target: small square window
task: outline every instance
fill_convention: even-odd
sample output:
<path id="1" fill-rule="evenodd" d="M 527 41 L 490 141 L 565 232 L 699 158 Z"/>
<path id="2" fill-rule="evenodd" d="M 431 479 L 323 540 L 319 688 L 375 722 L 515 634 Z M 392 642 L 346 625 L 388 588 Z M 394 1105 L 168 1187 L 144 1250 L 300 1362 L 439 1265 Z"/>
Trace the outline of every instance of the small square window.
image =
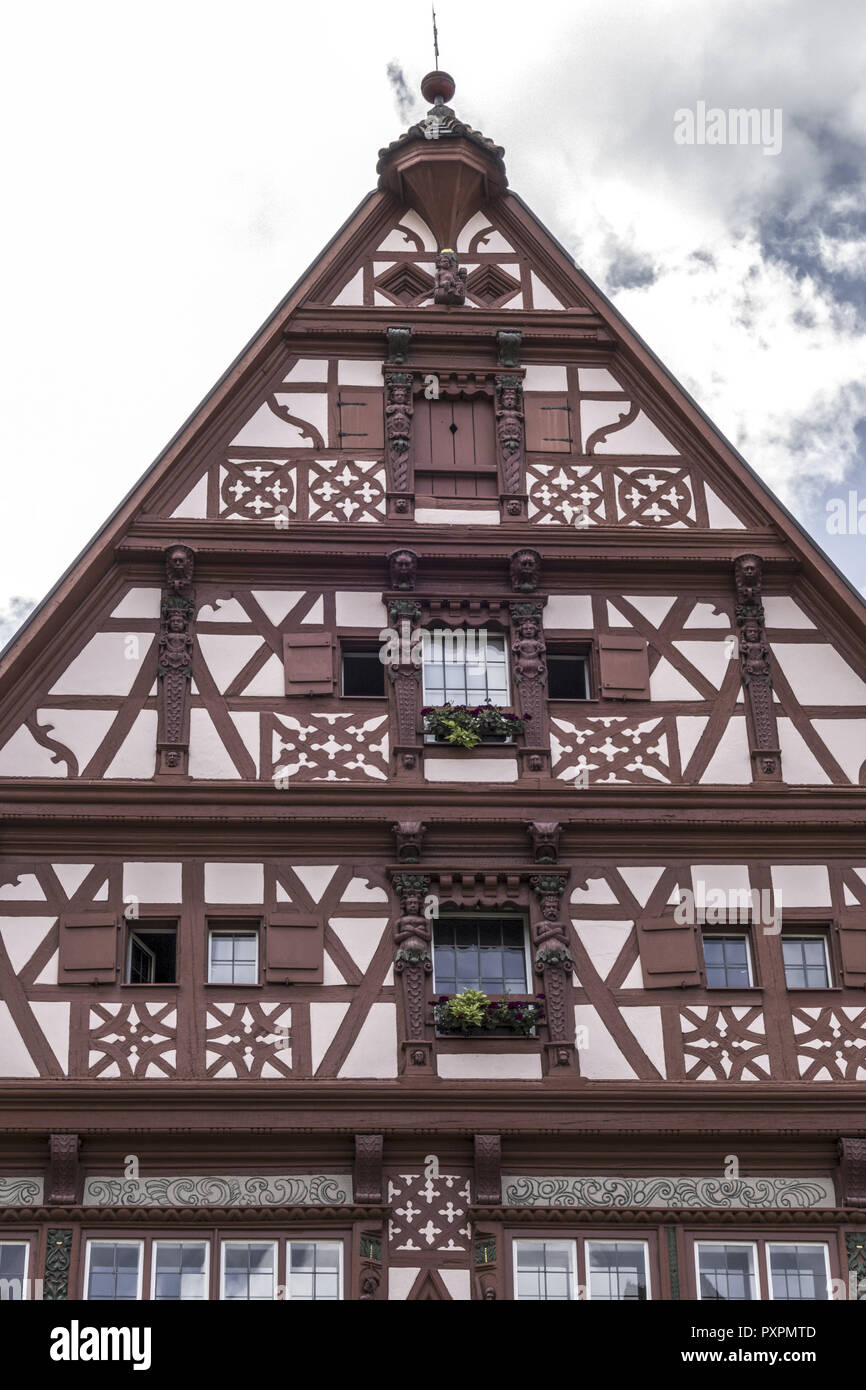
<path id="1" fill-rule="evenodd" d="M 702 937 L 707 988 L 742 988 L 752 986 L 753 982 L 748 936 L 744 935 L 711 935 L 704 933 Z"/>
<path id="2" fill-rule="evenodd" d="M 821 934 L 796 936 L 787 934 L 782 937 L 782 949 L 786 983 L 789 989 L 829 988 L 832 982 L 830 969 L 827 937 Z"/>
<path id="3" fill-rule="evenodd" d="M 208 1243 L 201 1241 L 156 1241 L 153 1250 L 152 1298 L 157 1301 L 173 1301 L 206 1300 L 208 1296 Z"/>
<path id="4" fill-rule="evenodd" d="M 126 984 L 172 984 L 177 982 L 177 924 L 160 924 L 141 921 L 137 926 L 129 925 L 127 940 L 126 967 Z"/>
<path id="5" fill-rule="evenodd" d="M 209 936 L 209 984 L 258 985 L 258 948 L 259 934 L 257 929 L 240 929 L 232 928 L 211 928 Z"/>
<path id="6" fill-rule="evenodd" d="M 222 1300 L 255 1301 L 270 1301 L 276 1297 L 276 1243 L 269 1241 L 224 1241 L 222 1245 L 222 1263 L 221 1296 Z"/>
<path id="7" fill-rule="evenodd" d="M 323 1300 L 334 1301 L 342 1298 L 342 1243 L 329 1241 L 293 1241 L 288 1242 L 287 1263 L 288 1288 L 287 1297 L 291 1300 Z"/>
<path id="8" fill-rule="evenodd" d="M 590 698 L 589 665 L 587 652 L 580 650 L 557 650 L 548 652 L 547 661 L 548 687 L 548 695 L 550 699 L 563 700 L 586 700 Z"/>
<path id="9" fill-rule="evenodd" d="M 601 1301 L 643 1301 L 649 1297 L 647 1262 L 647 1248 L 644 1243 L 624 1241 L 587 1241 L 586 1246 L 586 1260 L 590 1299 Z"/>
<path id="10" fill-rule="evenodd" d="M 382 660 L 380 644 L 367 647 L 354 647 L 344 648 L 342 652 L 342 677 L 341 692 L 343 696 L 355 698 L 381 698 L 385 696 L 385 666 Z"/>
<path id="11" fill-rule="evenodd" d="M 515 1298 L 519 1301 L 570 1301 L 576 1298 L 576 1254 L 574 1242 L 557 1240 L 545 1241 L 518 1240 L 514 1242 L 515 1278 Z"/>

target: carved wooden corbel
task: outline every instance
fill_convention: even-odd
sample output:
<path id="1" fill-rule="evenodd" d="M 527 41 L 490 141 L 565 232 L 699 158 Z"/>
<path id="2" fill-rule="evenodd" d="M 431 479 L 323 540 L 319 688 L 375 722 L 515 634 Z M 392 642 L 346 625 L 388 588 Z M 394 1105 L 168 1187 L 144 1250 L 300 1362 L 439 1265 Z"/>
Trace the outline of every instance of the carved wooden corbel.
<path id="1" fill-rule="evenodd" d="M 501 330 L 497 332 L 497 341 L 498 361 L 499 365 L 507 369 L 519 368 L 522 343 L 522 332 L 518 330 Z"/>
<path id="2" fill-rule="evenodd" d="M 781 755 L 773 696 L 771 654 L 765 631 L 765 618 L 762 600 L 762 559 L 751 554 L 738 557 L 734 563 L 736 595 L 736 618 L 740 635 L 739 645 L 741 678 L 744 690 L 754 780 L 779 782 L 782 778 Z"/>
<path id="3" fill-rule="evenodd" d="M 370 1204 L 380 1204 L 383 1199 L 383 1136 L 379 1134 L 356 1134 L 353 1185 L 353 1195 L 355 1203 Z"/>
<path id="4" fill-rule="evenodd" d="M 428 875 L 406 873 L 394 875 L 393 885 L 402 902 L 402 914 L 395 923 L 394 939 L 397 947 L 394 964 L 395 974 L 402 980 L 405 1036 L 402 1042 L 403 1068 L 415 1072 L 431 1072 L 433 1067 L 432 1040 L 427 1019 L 427 980 L 433 970 L 430 923 L 423 913 L 423 903 L 430 886 L 430 879 Z"/>
<path id="5" fill-rule="evenodd" d="M 533 822 L 527 822 L 527 829 L 532 845 L 534 862 L 541 864 L 554 864 L 558 861 L 559 842 L 562 828 L 559 822 Z"/>
<path id="6" fill-rule="evenodd" d="M 839 1163 L 839 1197 L 841 1205 L 855 1207 L 866 1207 L 866 1138 L 843 1137 L 839 1140 L 837 1148 Z"/>
<path id="7" fill-rule="evenodd" d="M 403 863 L 418 863 L 421 857 L 423 836 L 426 830 L 426 825 L 418 821 L 412 822 L 396 822 L 391 828 L 395 839 L 397 861 Z"/>
<path id="8" fill-rule="evenodd" d="M 566 888 L 568 872 L 551 872 L 532 876 L 530 883 L 539 900 L 542 918 L 532 925 L 532 940 L 536 951 L 534 963 L 536 973 L 542 977 L 544 984 L 546 1021 L 549 1037 L 546 1047 L 549 1067 L 575 1067 L 575 1024 L 572 1000 L 572 976 L 574 965 L 570 950 L 568 924 L 562 920 L 560 902 Z"/>
<path id="9" fill-rule="evenodd" d="M 408 362 L 410 337 L 412 330 L 411 326 L 388 326 L 386 330 L 388 349 L 388 363 L 396 365 L 406 365 Z"/>
<path id="10" fill-rule="evenodd" d="M 501 1136 L 497 1134 L 474 1134 L 474 1179 L 475 1193 L 474 1200 L 477 1205 L 486 1204 L 499 1205 L 502 1199 L 501 1178 Z"/>
<path id="11" fill-rule="evenodd" d="M 49 1135 L 49 1159 L 45 1195 L 46 1203 L 50 1205 L 70 1205 L 79 1201 L 83 1176 L 80 1164 L 80 1154 L 81 1140 L 79 1135 L 74 1133 L 60 1133 Z"/>
<path id="12" fill-rule="evenodd" d="M 157 739 L 157 772 L 185 775 L 188 770 L 189 748 L 189 692 L 191 681 L 194 644 L 193 629 L 195 611 L 194 568 L 194 552 L 185 545 L 177 544 L 168 548 L 165 553 L 166 577 L 162 595 L 160 632 L 158 640 L 159 724 Z"/>

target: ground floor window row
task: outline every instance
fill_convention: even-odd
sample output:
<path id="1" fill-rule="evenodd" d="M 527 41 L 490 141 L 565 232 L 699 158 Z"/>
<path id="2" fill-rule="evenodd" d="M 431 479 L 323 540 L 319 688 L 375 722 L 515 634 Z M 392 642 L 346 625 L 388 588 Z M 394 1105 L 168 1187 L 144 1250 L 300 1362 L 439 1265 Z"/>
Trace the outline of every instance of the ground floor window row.
<path id="1" fill-rule="evenodd" d="M 83 1239 L 79 1274 L 69 1282 L 68 1298 L 92 1301 L 274 1301 L 338 1301 L 351 1296 L 350 1236 L 324 1239 L 294 1236 L 269 1238 L 134 1236 L 110 1239 L 96 1235 Z M 798 1237 L 703 1237 L 692 1232 L 686 1234 L 686 1267 L 677 1267 L 675 1297 L 704 1301 L 822 1301 L 862 1297 L 840 1275 L 832 1241 Z M 639 1301 L 668 1298 L 660 1265 L 658 1232 L 645 1239 L 607 1238 L 601 1235 L 506 1237 L 505 1298 L 518 1301 Z M 32 1239 L 0 1240 L 0 1300 L 42 1297 L 41 1284 L 34 1287 Z"/>

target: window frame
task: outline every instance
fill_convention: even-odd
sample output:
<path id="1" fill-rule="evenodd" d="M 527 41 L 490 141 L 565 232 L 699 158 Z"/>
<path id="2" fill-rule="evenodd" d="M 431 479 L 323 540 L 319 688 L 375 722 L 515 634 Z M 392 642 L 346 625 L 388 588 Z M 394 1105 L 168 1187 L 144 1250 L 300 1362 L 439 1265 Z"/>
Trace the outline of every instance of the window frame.
<path id="1" fill-rule="evenodd" d="M 11 1238 L 1 1237 L 0 1242 L 0 1249 L 7 1246 L 23 1247 L 25 1252 L 24 1269 L 21 1279 L 21 1299 L 2 1300 L 3 1302 L 10 1301 L 28 1301 L 30 1297 L 30 1270 L 33 1257 L 32 1245 L 34 1240 L 30 1237 L 19 1237 Z"/>
<path id="2" fill-rule="evenodd" d="M 85 1237 L 85 1258 L 83 1278 L 82 1301 L 117 1302 L 141 1302 L 142 1297 L 146 1242 L 144 1238 L 133 1237 L 97 1235 Z M 117 1246 L 135 1246 L 138 1250 L 139 1256 L 137 1268 L 137 1290 L 135 1299 L 123 1300 L 90 1299 L 89 1284 L 92 1259 L 92 1247 L 98 1244 Z"/>
<path id="3" fill-rule="evenodd" d="M 124 938 L 122 944 L 122 988 L 145 988 L 158 990 L 178 988 L 181 971 L 181 925 L 180 918 L 174 918 L 158 913 L 142 912 L 140 904 L 137 917 L 123 917 Z M 129 979 L 131 960 L 132 938 L 138 932 L 173 932 L 175 939 L 175 979 L 170 982 L 134 982 Z"/>
<path id="4" fill-rule="evenodd" d="M 279 1288 L 279 1269 L 280 1241 L 277 1235 L 271 1238 L 255 1237 L 229 1237 L 217 1235 L 220 1247 L 219 1254 L 219 1276 L 215 1301 L 244 1302 L 258 1302 L 277 1301 Z M 273 1251 L 273 1274 L 272 1293 L 270 1298 L 254 1299 L 227 1299 L 225 1295 L 226 1251 L 230 1246 L 249 1246 L 251 1245 L 270 1245 Z"/>
<path id="5" fill-rule="evenodd" d="M 548 1237 L 547 1235 L 533 1236 L 525 1234 L 511 1238 L 512 1252 L 511 1266 L 512 1274 L 512 1301 L 580 1301 L 579 1296 L 580 1288 L 578 1258 L 578 1237 Z M 570 1297 L 564 1300 L 553 1300 L 547 1299 L 537 1300 L 520 1298 L 518 1291 L 519 1287 L 518 1272 L 518 1259 L 519 1247 L 523 1244 L 539 1244 L 572 1250 L 571 1263 Z"/>
<path id="6" fill-rule="evenodd" d="M 597 1302 L 628 1302 L 653 1301 L 652 1286 L 652 1276 L 649 1245 L 647 1238 L 629 1239 L 614 1235 L 608 1238 L 592 1236 L 583 1237 L 583 1254 L 585 1277 L 586 1301 L 593 1301 L 591 1275 L 588 1252 L 591 1245 L 624 1245 L 639 1246 L 643 1251 L 646 1286 L 646 1294 L 644 1299 L 629 1300 L 625 1299 L 607 1300 L 596 1298 Z"/>
<path id="7" fill-rule="evenodd" d="M 716 992 L 724 990 L 735 991 L 757 988 L 756 961 L 751 925 L 744 925 L 737 923 L 727 927 L 723 925 L 708 927 L 704 924 L 698 924 L 701 949 L 701 961 L 704 988 Z M 714 939 L 730 938 L 745 940 L 749 980 L 747 984 L 729 984 L 713 985 L 709 983 L 708 974 L 709 970 L 704 947 L 705 938 Z"/>
<path id="8" fill-rule="evenodd" d="M 285 1238 L 283 1255 L 285 1262 L 284 1301 L 307 1301 L 338 1302 L 345 1301 L 345 1241 L 338 1238 L 303 1237 L 296 1235 L 291 1235 Z M 323 1245 L 336 1246 L 338 1250 L 337 1272 L 338 1292 L 336 1299 L 316 1299 L 315 1294 L 315 1272 L 313 1276 L 314 1284 L 314 1295 L 312 1299 L 293 1298 L 291 1291 L 291 1251 L 293 1245 Z"/>
<path id="9" fill-rule="evenodd" d="M 237 989 L 259 989 L 262 983 L 263 933 L 262 917 L 245 918 L 235 915 L 222 916 L 208 913 L 206 919 L 207 943 L 207 986 L 218 989 L 229 987 Z M 256 942 L 255 978 L 252 982 L 244 983 L 233 981 L 216 981 L 211 978 L 212 968 L 212 959 L 211 948 L 214 935 L 253 935 Z M 233 966 L 237 963 L 232 959 Z"/>
<path id="10" fill-rule="evenodd" d="M 211 1273 L 212 1237 L 208 1236 L 192 1238 L 180 1235 L 176 1237 L 153 1236 L 150 1240 L 149 1256 L 150 1260 L 149 1301 L 182 1302 L 198 1302 L 211 1301 Z M 204 1296 L 200 1299 L 156 1299 L 156 1285 L 159 1245 L 202 1245 L 205 1249 L 204 1274 Z"/>
<path id="11" fill-rule="evenodd" d="M 591 639 L 576 639 L 572 641 L 554 639 L 546 641 L 547 698 L 550 703 L 573 705 L 583 705 L 597 701 L 596 691 L 596 675 L 593 658 L 593 644 Z M 587 694 L 583 697 L 553 695 L 550 691 L 550 660 L 571 656 L 583 662 L 585 674 L 585 683 Z"/>
<path id="12" fill-rule="evenodd" d="M 344 659 L 347 653 L 375 651 L 381 660 L 383 644 L 379 637 L 339 636 L 338 641 L 338 665 L 337 698 L 342 700 L 361 701 L 387 701 L 388 691 L 385 673 L 385 664 L 381 662 L 382 668 L 383 689 L 381 695 L 351 695 L 344 692 Z"/>
<path id="13" fill-rule="evenodd" d="M 829 1241 L 820 1241 L 804 1239 L 792 1241 L 788 1240 L 775 1240 L 769 1237 L 764 1240 L 764 1256 L 767 1287 L 767 1301 L 790 1302 L 815 1302 L 832 1301 L 832 1286 L 833 1278 L 830 1260 Z M 803 1246 L 810 1246 L 822 1249 L 827 1293 L 827 1300 L 807 1299 L 800 1300 L 777 1298 L 774 1293 L 770 1254 L 771 1248 L 791 1249 Z"/>
<path id="14" fill-rule="evenodd" d="M 505 918 L 512 918 L 521 925 L 523 930 L 524 990 L 510 994 L 504 992 L 492 993 L 488 996 L 493 999 L 518 1000 L 522 998 L 534 997 L 534 982 L 532 966 L 530 926 L 527 915 L 521 912 L 491 911 L 474 913 L 444 912 L 432 922 L 431 941 L 431 954 L 433 966 L 433 995 L 439 995 L 449 992 L 440 986 L 437 980 L 435 938 L 437 925 L 441 922 L 470 920 L 480 922 L 486 920 L 501 921 Z M 463 989 L 482 989 L 480 982 L 478 985 L 464 984 Z M 463 992 L 457 989 L 455 993 Z"/>
<path id="15" fill-rule="evenodd" d="M 421 683 L 422 705 L 435 706 L 442 703 L 464 704 L 471 707 L 475 704 L 482 705 L 488 702 L 505 711 L 512 710 L 514 696 L 510 654 L 510 633 L 503 628 L 476 626 L 458 624 L 453 627 L 428 625 L 421 629 L 422 654 L 421 669 Z M 462 663 L 464 696 L 460 699 L 449 696 L 444 681 L 444 670 L 445 664 L 443 655 L 443 680 L 442 701 L 437 700 L 428 690 L 427 679 L 428 661 L 427 657 L 428 633 L 434 642 L 437 632 L 448 636 L 443 648 L 459 634 L 464 634 L 464 644 L 467 634 L 478 634 L 482 629 L 485 633 L 485 648 L 489 638 L 501 639 L 503 650 L 503 664 L 505 676 L 505 696 L 500 700 L 494 699 L 489 690 L 488 672 L 489 664 L 486 659 L 484 663 L 485 677 L 485 692 L 476 700 L 468 688 L 466 677 L 467 663 L 465 657 Z"/>
<path id="16" fill-rule="evenodd" d="M 726 1301 L 722 1300 L 703 1298 L 701 1292 L 700 1249 L 705 1246 L 717 1246 L 741 1248 L 749 1248 L 752 1252 L 751 1277 L 752 1281 L 753 1297 L 749 1299 L 728 1301 L 762 1301 L 760 1270 L 760 1261 L 759 1240 L 753 1239 L 704 1238 L 695 1237 L 693 1243 L 693 1259 L 696 1297 L 696 1301 L 707 1302 Z"/>
<path id="17" fill-rule="evenodd" d="M 833 944 L 832 925 L 822 926 L 810 923 L 798 923 L 797 920 L 785 922 L 783 918 L 782 930 L 779 936 L 780 963 L 786 991 L 790 993 L 808 993 L 814 991 L 822 994 L 840 987 L 837 983 L 842 977 Z M 787 965 L 785 961 L 783 944 L 786 939 L 805 940 L 821 940 L 824 948 L 824 962 L 827 979 L 826 985 L 791 985 L 788 980 Z"/>

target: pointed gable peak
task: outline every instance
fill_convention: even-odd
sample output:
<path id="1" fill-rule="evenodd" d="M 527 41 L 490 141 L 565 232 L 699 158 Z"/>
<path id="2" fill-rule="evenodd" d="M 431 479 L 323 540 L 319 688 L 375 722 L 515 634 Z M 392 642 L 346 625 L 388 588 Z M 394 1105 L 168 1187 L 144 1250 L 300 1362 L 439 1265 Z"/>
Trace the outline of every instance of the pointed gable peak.
<path id="1" fill-rule="evenodd" d="M 421 84 L 423 97 L 433 102 L 428 115 L 380 152 L 377 168 L 380 189 L 390 191 L 416 211 L 432 229 L 439 249 L 454 247 L 459 231 L 473 214 L 504 192 L 507 186 L 503 149 L 458 119 L 453 109 L 445 103 L 454 95 L 455 85 L 449 74 L 437 70 L 426 75 Z"/>

